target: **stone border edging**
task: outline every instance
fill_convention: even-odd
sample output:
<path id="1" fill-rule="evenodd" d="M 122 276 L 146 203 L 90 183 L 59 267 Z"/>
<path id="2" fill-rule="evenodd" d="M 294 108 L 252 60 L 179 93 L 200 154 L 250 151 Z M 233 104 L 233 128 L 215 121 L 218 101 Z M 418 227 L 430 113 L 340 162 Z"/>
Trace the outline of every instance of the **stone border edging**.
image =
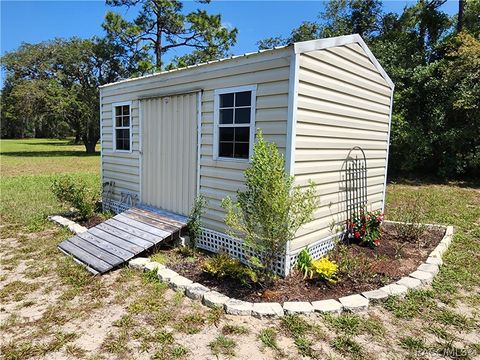
<path id="1" fill-rule="evenodd" d="M 82 233 L 87 231 L 88 229 L 85 227 L 71 220 L 59 215 L 55 215 L 51 216 L 48 216 L 48 220 L 56 223 L 64 227 L 67 227 L 68 229 L 76 234 Z"/>
<path id="2" fill-rule="evenodd" d="M 271 318 L 280 317 L 286 314 L 310 314 L 315 312 L 322 313 L 360 312 L 368 309 L 369 305 L 385 301 L 389 296 L 404 296 L 411 289 L 417 289 L 431 284 L 443 263 L 442 257 L 452 242 L 454 230 L 453 226 L 433 225 L 429 226 L 445 229 L 445 233 L 443 238 L 424 263 L 418 266 L 417 270 L 394 283 L 375 290 L 367 291 L 360 294 L 354 294 L 335 299 L 331 299 L 309 302 L 303 301 L 285 302 L 282 307 L 281 303 L 269 302 L 252 303 L 231 298 L 198 283 L 194 283 L 190 280 L 169 269 L 164 265 L 157 262 L 153 262 L 148 258 L 136 258 L 129 261 L 129 266 L 146 271 L 157 271 L 157 276 L 160 280 L 168 283 L 174 290 L 183 292 L 189 298 L 195 300 L 201 300 L 202 304 L 209 307 L 222 307 L 227 314 L 245 316 L 253 316 L 259 318 Z"/>

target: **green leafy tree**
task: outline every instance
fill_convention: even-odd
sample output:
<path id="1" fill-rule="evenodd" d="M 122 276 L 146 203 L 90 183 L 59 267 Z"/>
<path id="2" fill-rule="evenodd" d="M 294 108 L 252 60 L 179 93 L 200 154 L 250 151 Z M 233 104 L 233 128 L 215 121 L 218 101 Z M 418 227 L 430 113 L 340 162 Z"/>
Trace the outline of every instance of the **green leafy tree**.
<path id="1" fill-rule="evenodd" d="M 188 65 L 204 61 L 213 60 L 225 55 L 230 48 L 236 41 L 237 29 L 228 29 L 222 24 L 220 15 L 211 15 L 200 9 L 186 14 L 182 13 L 183 5 L 179 0 L 106 0 L 107 4 L 116 7 L 134 7 L 138 5 L 140 9 L 138 15 L 131 21 L 126 20 L 119 14 L 112 12 L 107 12 L 103 26 L 107 33 L 108 38 L 127 49 L 130 63 L 135 64 L 136 71 L 142 73 L 152 69 L 161 70 L 164 65 L 162 61 L 162 56 L 172 49 L 185 48 L 191 48 L 193 52 L 182 57 L 176 57 L 170 67 Z M 202 4 L 210 1 L 201 1 Z"/>
<path id="2" fill-rule="evenodd" d="M 264 39 L 257 42 L 259 49 L 266 49 L 301 41 L 306 41 L 326 37 L 339 36 L 348 34 L 357 33 L 365 38 L 369 38 L 379 31 L 381 25 L 382 13 L 382 3 L 378 0 L 333 0 L 326 3 L 325 10 L 319 14 L 319 22 L 314 22 L 306 21 L 291 31 L 289 37 L 277 36 Z"/>
<path id="3" fill-rule="evenodd" d="M 379 31 L 382 15 L 382 2 L 378 0 L 332 0 L 327 3 L 324 12 L 320 13 L 319 17 L 322 24 L 321 36 L 324 37 L 338 36 L 355 33 L 360 34 L 364 39 L 368 39 L 372 37 Z"/>
<path id="4" fill-rule="evenodd" d="M 306 41 L 316 39 L 319 37 L 320 27 L 317 23 L 305 21 L 298 27 L 293 29 L 288 37 L 277 36 L 264 39 L 257 42 L 259 49 L 269 49 L 274 47 L 287 45 L 295 42 Z"/>
<path id="5" fill-rule="evenodd" d="M 83 142 L 88 153 L 93 153 L 100 136 L 99 117 L 99 85 L 115 81 L 128 75 L 122 59 L 122 51 L 114 44 L 105 39 L 96 38 L 84 39 L 73 38 L 68 40 L 58 39 L 33 45 L 25 44 L 15 51 L 6 54 L 2 59 L 2 66 L 7 74 L 1 101 L 7 105 L 6 117 L 7 123 L 2 123 L 10 130 L 2 131 L 2 136 L 9 134 L 14 137 L 20 136 L 55 137 L 73 133 Z"/>
<path id="6" fill-rule="evenodd" d="M 462 32 L 451 39 L 447 45 L 446 56 L 439 64 L 439 74 L 440 80 L 444 85 L 445 100 L 441 102 L 441 108 L 445 116 L 444 132 L 439 136 L 442 142 L 440 148 L 444 151 L 439 154 L 441 169 L 446 177 L 451 177 L 457 174 L 470 174 L 476 179 L 480 174 L 480 41 L 470 34 Z"/>
<path id="7" fill-rule="evenodd" d="M 264 269 L 271 270 L 278 256 L 284 254 L 287 243 L 292 240 L 300 227 L 311 220 L 317 205 L 317 197 L 313 181 L 304 189 L 294 185 L 294 178 L 286 173 L 284 156 L 279 153 L 275 144 L 267 142 L 263 139 L 262 133 L 259 129 L 256 135 L 256 140 L 251 165 L 245 172 L 245 179 L 246 191 L 237 191 L 237 200 L 235 204 L 230 197 L 223 199 L 222 205 L 226 210 L 225 224 L 230 227 L 232 235 L 244 238 L 245 246 L 259 253 L 259 258 L 254 262 L 260 262 Z"/>

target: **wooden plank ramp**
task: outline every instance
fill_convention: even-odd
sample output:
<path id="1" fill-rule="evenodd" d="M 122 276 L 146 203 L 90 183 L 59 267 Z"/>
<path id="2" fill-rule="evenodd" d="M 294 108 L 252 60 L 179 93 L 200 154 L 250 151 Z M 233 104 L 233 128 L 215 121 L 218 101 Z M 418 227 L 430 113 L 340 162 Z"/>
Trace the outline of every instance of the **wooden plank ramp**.
<path id="1" fill-rule="evenodd" d="M 76 261 L 85 265 L 92 274 L 104 273 L 126 262 L 137 255 L 149 249 L 163 241 L 169 241 L 185 234 L 186 230 L 187 217 L 144 205 L 138 205 L 127 210 L 102 223 L 59 244 L 58 248 L 64 253 L 72 256 Z"/>

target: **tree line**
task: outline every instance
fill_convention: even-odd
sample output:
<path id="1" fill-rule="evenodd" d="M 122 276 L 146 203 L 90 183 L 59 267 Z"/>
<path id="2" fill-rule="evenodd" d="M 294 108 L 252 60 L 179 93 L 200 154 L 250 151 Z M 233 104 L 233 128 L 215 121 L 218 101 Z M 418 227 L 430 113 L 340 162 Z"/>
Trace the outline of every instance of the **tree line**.
<path id="1" fill-rule="evenodd" d="M 394 82 L 395 87 L 389 167 L 390 175 L 431 175 L 443 178 L 479 177 L 480 171 L 480 0 L 459 0 L 457 14 L 450 16 L 440 9 L 447 0 L 420 0 L 404 8 L 400 14 L 384 12 L 381 0 L 331 0 L 315 21 L 304 22 L 292 30 L 288 36 L 276 36 L 257 41 L 259 49 L 319 38 L 356 33 L 361 35 Z M 1 60 L 6 77 L 1 93 L 2 138 L 13 137 L 62 137 L 72 135 L 85 144 L 87 152 L 92 152 L 99 138 L 98 86 L 124 78 L 191 65 L 227 56 L 235 43 L 238 30 L 224 28 L 220 15 L 198 9 L 185 14 L 181 1 L 173 0 L 106 0 L 111 7 L 136 7 L 139 14 L 131 21 L 112 11 L 108 12 L 102 25 L 106 36 L 89 39 L 56 39 L 38 44 L 23 44 L 16 50 L 4 55 Z M 191 49 L 185 56 L 175 56 L 168 63 L 163 60 L 166 53 L 177 48 Z M 208 4 L 210 0 L 202 0 L 198 3 Z"/>
<path id="2" fill-rule="evenodd" d="M 88 153 L 93 153 L 100 137 L 99 116 L 99 86 L 126 78 L 194 64 L 226 56 L 229 49 L 236 41 L 237 29 L 227 29 L 222 24 L 220 15 L 212 15 L 203 10 L 197 10 L 184 15 L 182 1 L 174 0 L 106 0 L 107 4 L 113 7 L 139 7 L 138 15 L 130 22 L 117 13 L 108 11 L 102 26 L 105 31 L 105 37 L 56 39 L 35 44 L 24 43 L 17 49 L 4 55 L 0 60 L 6 76 L 1 92 L 1 138 L 46 137 L 64 137 L 74 135 L 76 143 L 82 141 Z M 192 49 L 187 55 L 174 57 L 168 64 L 161 59 L 167 52 L 180 47 Z M 210 0 L 200 0 L 199 3 L 208 4 Z"/>

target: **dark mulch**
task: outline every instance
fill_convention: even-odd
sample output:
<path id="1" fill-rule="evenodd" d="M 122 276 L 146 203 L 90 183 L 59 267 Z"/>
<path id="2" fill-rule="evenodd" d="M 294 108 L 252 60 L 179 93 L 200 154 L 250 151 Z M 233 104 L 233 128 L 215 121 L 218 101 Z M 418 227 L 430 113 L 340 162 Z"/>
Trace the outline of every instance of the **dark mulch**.
<path id="1" fill-rule="evenodd" d="M 91 228 L 105 221 L 106 219 L 102 214 L 98 214 L 96 213 L 91 217 L 85 220 L 81 221 L 80 222 L 81 225 L 87 228 Z"/>
<path id="2" fill-rule="evenodd" d="M 91 228 L 105 221 L 106 217 L 100 213 L 95 213 L 90 217 L 87 219 L 81 219 L 73 212 L 68 212 L 61 215 L 71 220 L 76 222 L 81 225 L 87 228 Z"/>
<path id="3" fill-rule="evenodd" d="M 436 229 L 429 229 L 424 233 L 420 246 L 415 243 L 409 243 L 399 249 L 399 244 L 406 243 L 398 235 L 394 226 L 387 224 L 382 227 L 382 233 L 380 238 L 381 244 L 378 248 L 373 249 L 353 244 L 343 246 L 339 245 L 329 256 L 331 260 L 335 260 L 341 269 L 338 282 L 334 284 L 328 283 L 314 279 L 303 279 L 303 275 L 296 271 L 285 278 L 280 278 L 269 287 L 264 288 L 257 284 L 243 285 L 237 279 L 224 278 L 220 279 L 203 272 L 201 266 L 203 261 L 213 254 L 197 251 L 195 256 L 184 256 L 176 249 L 159 250 L 168 258 L 168 266 L 182 275 L 194 281 L 234 298 L 253 302 L 266 301 L 276 302 L 295 301 L 310 301 L 335 298 L 378 288 L 396 281 L 414 271 L 422 263 L 441 240 L 444 234 L 444 230 Z"/>

